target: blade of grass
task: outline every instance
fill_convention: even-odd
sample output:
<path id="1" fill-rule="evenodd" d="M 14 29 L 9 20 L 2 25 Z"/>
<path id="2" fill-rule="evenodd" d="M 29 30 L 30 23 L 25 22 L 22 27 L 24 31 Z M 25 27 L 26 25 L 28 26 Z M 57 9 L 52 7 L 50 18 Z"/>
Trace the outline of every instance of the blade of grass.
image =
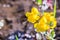
<path id="1" fill-rule="evenodd" d="M 54 17 L 56 17 L 56 0 L 55 0 L 54 5 Z"/>
<path id="2" fill-rule="evenodd" d="M 16 40 L 18 40 L 17 34 L 16 36 Z"/>

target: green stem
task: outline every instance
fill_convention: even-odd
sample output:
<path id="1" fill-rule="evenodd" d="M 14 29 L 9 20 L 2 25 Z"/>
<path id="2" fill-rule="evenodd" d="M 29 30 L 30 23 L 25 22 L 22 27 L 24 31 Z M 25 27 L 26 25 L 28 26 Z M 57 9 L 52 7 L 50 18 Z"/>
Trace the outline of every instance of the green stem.
<path id="1" fill-rule="evenodd" d="M 16 40 L 18 40 L 17 34 L 16 36 Z"/>
<path id="2" fill-rule="evenodd" d="M 42 4 L 42 0 L 36 0 L 38 4 L 42 5 L 40 4 Z"/>
<path id="3" fill-rule="evenodd" d="M 54 7 L 54 17 L 56 17 L 56 0 L 55 0 Z"/>

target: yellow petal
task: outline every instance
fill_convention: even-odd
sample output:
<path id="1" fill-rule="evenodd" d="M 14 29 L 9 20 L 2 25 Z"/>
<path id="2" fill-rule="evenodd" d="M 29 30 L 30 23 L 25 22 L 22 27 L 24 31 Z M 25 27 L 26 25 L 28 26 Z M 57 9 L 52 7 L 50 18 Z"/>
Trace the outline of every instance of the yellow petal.
<path id="1" fill-rule="evenodd" d="M 32 23 L 35 23 L 36 21 L 31 15 L 29 18 L 28 16 L 28 21 Z"/>
<path id="2" fill-rule="evenodd" d="M 34 17 L 37 21 L 40 17 L 36 15 L 35 16 L 34 14 Z"/>
<path id="3" fill-rule="evenodd" d="M 37 28 L 38 24 L 39 23 L 35 23 L 34 26 L 34 28 Z"/>
<path id="4" fill-rule="evenodd" d="M 29 17 L 31 15 L 30 12 L 26 12 L 26 17 Z"/>
<path id="5" fill-rule="evenodd" d="M 53 16 L 51 16 L 50 19 L 50 21 L 54 21 L 55 20 L 56 22 L 56 18 Z"/>
<path id="6" fill-rule="evenodd" d="M 32 12 L 35 14 L 39 14 L 39 12 L 37 8 L 33 7 L 31 11 Z"/>
<path id="7" fill-rule="evenodd" d="M 46 23 L 47 21 L 45 17 L 44 16 L 40 19 L 39 23 Z"/>
<path id="8" fill-rule="evenodd" d="M 45 12 L 44 16 L 48 22 L 49 20 L 50 22 L 50 16 L 51 18 L 50 14 L 46 13 Z"/>

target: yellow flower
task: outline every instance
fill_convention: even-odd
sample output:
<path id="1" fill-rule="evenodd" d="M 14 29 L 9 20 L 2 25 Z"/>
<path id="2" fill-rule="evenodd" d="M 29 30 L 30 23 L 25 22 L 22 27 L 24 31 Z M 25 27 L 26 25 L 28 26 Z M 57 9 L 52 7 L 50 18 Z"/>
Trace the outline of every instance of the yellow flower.
<path id="1" fill-rule="evenodd" d="M 35 23 L 34 25 L 34 29 L 35 28 L 37 32 L 43 32 L 49 29 L 50 28 L 49 25 L 45 24 L 47 23 L 47 21 L 43 16 L 39 21 L 39 23 Z"/>
<path id="2" fill-rule="evenodd" d="M 30 16 L 29 16 L 27 20 L 32 23 L 35 23 L 40 17 L 36 15 L 32 15 Z"/>
<path id="3" fill-rule="evenodd" d="M 42 16 L 42 17 L 39 21 L 39 22 L 34 24 L 34 28 L 35 28 L 37 32 L 43 32 L 51 28 L 54 29 L 55 28 L 57 23 L 55 18 L 52 16 L 51 17 L 48 13 L 49 18 L 47 18 L 47 15 L 45 16 L 46 15 Z M 49 21 L 48 22 L 48 20 L 49 20 Z"/>
<path id="4" fill-rule="evenodd" d="M 55 28 L 57 23 L 55 17 L 53 16 L 53 12 L 44 12 L 44 14 L 45 15 L 41 16 L 41 19 L 40 16 L 39 12 L 37 8 L 33 7 L 31 10 L 31 12 L 26 12 L 27 21 L 32 22 L 30 23 L 34 23 L 34 28 L 35 28 L 37 32 L 42 32 L 46 31 L 51 28 L 53 28 L 51 29 Z M 36 21 L 37 23 L 35 23 Z M 37 22 L 37 21 L 38 21 L 39 22 Z"/>
<path id="5" fill-rule="evenodd" d="M 56 19 L 53 15 L 52 17 L 52 12 L 51 14 L 47 13 L 45 13 L 44 16 L 47 21 L 48 25 L 49 23 L 50 28 L 55 28 L 57 24 Z"/>
<path id="6" fill-rule="evenodd" d="M 48 30 L 49 29 L 49 25 L 46 25 L 44 22 L 43 24 L 39 23 L 41 24 L 37 23 L 35 24 L 34 25 L 35 30 L 36 28 L 36 32 L 43 32 Z"/>
<path id="7" fill-rule="evenodd" d="M 27 20 L 32 23 L 35 23 L 40 17 L 39 18 L 39 13 L 37 8 L 33 7 L 31 11 L 32 12 L 26 12 L 26 16 L 28 19 Z"/>

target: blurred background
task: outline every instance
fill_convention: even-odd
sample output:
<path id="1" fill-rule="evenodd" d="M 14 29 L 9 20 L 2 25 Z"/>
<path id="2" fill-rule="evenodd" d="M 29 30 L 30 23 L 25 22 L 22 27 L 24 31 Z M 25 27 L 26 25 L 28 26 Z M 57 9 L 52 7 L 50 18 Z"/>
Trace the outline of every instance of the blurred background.
<path id="1" fill-rule="evenodd" d="M 38 5 L 35 4 L 35 0 L 34 1 L 32 0 L 0 0 L 0 40 L 15 40 L 15 38 L 16 40 L 15 35 L 18 35 L 19 40 L 36 40 L 36 32 L 34 31 L 33 24 L 32 24 L 28 22 L 27 21 L 25 14 L 28 10 L 29 12 L 33 6 L 38 8 L 39 9 Z M 56 35 L 55 39 L 56 37 L 56 40 L 60 40 L 60 0 L 56 0 L 57 4 L 55 5 L 57 5 L 56 16 L 57 20 L 58 24 L 57 22 L 57 27 L 55 29 Z M 51 11 L 49 7 L 48 10 L 45 11 L 50 11 L 51 13 L 52 9 Z M 52 0 L 53 2 L 55 1 L 53 0 Z M 27 34 L 28 36 L 26 36 Z M 28 34 L 29 34 L 30 35 L 28 35 Z M 25 36 L 24 37 L 24 35 L 25 35 Z"/>

